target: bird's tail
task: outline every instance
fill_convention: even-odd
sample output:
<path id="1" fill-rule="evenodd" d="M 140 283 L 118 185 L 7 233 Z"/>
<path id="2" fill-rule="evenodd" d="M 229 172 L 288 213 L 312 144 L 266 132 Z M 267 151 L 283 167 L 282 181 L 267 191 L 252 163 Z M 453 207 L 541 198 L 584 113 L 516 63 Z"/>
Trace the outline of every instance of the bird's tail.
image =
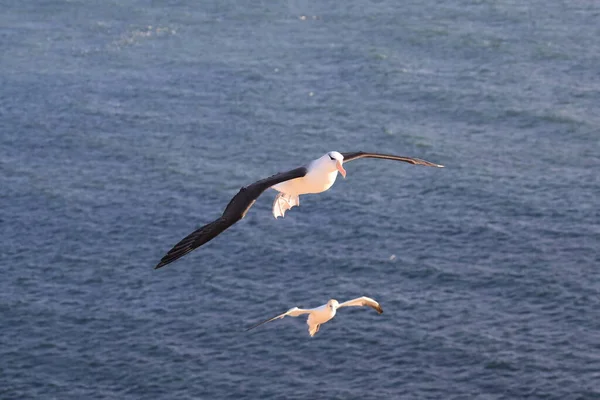
<path id="1" fill-rule="evenodd" d="M 295 206 L 299 206 L 299 196 L 295 196 L 279 192 L 274 200 L 272 212 L 276 220 L 279 216 L 284 217 L 285 212 Z"/>

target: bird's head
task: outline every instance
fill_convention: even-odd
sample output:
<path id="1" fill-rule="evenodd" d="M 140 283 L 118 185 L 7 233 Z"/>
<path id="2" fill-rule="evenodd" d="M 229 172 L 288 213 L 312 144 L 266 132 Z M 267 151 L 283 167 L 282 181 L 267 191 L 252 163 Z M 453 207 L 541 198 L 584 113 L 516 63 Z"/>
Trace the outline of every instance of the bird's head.
<path id="1" fill-rule="evenodd" d="M 339 306 L 339 302 L 335 299 L 330 299 L 327 304 L 327 307 L 333 310 L 336 310 Z"/>
<path id="2" fill-rule="evenodd" d="M 326 154 L 321 158 L 323 161 L 329 168 L 331 172 L 338 171 L 345 178 L 347 173 L 343 167 L 343 163 L 344 159 L 343 155 L 336 151 L 331 151 Z"/>

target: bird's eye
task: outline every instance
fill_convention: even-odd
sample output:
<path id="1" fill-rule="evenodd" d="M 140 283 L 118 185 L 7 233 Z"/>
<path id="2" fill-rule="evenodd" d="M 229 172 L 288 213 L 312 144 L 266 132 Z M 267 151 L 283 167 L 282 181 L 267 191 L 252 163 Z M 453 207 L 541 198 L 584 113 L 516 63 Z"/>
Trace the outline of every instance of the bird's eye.
<path id="1" fill-rule="evenodd" d="M 332 160 L 336 160 L 333 156 L 329 154 L 330 159 Z"/>

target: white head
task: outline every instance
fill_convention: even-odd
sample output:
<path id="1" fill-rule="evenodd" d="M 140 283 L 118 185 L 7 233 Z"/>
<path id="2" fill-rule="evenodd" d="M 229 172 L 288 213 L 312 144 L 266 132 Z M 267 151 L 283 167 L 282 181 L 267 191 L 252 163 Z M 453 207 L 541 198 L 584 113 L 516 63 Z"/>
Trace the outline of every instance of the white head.
<path id="1" fill-rule="evenodd" d="M 329 172 L 333 172 L 337 170 L 345 179 L 346 175 L 346 172 L 342 165 L 343 165 L 344 158 L 343 155 L 336 151 L 331 151 L 322 156 L 319 160 L 317 160 L 320 164 L 325 166 L 329 171 Z"/>
<path id="2" fill-rule="evenodd" d="M 327 307 L 333 309 L 331 310 L 335 310 L 339 307 L 339 303 L 338 301 L 334 299 L 330 299 L 327 303 Z"/>

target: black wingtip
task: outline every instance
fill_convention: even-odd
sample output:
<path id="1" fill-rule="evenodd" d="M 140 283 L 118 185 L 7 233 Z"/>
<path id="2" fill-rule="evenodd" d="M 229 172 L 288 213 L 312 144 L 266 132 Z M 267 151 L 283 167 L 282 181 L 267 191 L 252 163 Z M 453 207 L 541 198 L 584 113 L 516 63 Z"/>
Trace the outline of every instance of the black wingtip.
<path id="1" fill-rule="evenodd" d="M 155 270 L 161 268 L 170 263 L 170 261 L 164 262 L 166 261 L 161 260 L 154 268 Z"/>

